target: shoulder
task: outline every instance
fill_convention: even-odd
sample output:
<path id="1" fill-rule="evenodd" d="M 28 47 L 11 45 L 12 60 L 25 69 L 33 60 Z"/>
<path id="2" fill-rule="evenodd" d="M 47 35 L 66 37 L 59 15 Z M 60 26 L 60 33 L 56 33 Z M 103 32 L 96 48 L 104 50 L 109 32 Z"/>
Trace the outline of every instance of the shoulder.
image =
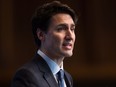
<path id="1" fill-rule="evenodd" d="M 11 83 L 12 87 L 32 87 L 27 85 L 36 85 L 39 83 L 37 82 L 39 77 L 39 79 L 42 79 L 43 71 L 42 73 L 41 68 L 43 68 L 43 65 L 42 64 L 46 63 L 44 62 L 46 61 L 42 60 L 43 59 L 38 56 L 37 56 L 33 58 L 34 59 L 29 62 L 25 64 L 17 70 L 13 78 Z M 36 86 L 31 86 L 34 87 Z M 39 58 L 41 59 L 38 59 Z"/>
<path id="2" fill-rule="evenodd" d="M 47 65 L 45 61 L 42 59 L 44 58 L 42 58 L 38 55 L 36 54 L 32 60 L 27 63 L 26 63 L 23 65 L 18 69 L 17 68 L 16 75 L 20 75 L 18 74 L 22 75 L 26 74 L 27 75 L 31 75 L 31 74 L 35 75 L 37 73 L 41 74 L 39 73 L 42 72 L 41 69 L 42 67 L 42 69 L 47 67 Z"/>
<path id="3" fill-rule="evenodd" d="M 11 87 L 30 87 L 29 84 L 30 86 L 33 82 L 34 84 L 36 80 L 35 75 L 30 69 L 26 68 L 21 68 L 17 70 L 12 80 Z"/>

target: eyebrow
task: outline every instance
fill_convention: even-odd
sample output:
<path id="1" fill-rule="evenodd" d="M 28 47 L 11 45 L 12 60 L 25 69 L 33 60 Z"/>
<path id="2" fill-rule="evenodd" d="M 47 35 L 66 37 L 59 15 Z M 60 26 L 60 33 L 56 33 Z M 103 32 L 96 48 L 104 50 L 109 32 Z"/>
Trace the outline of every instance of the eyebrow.
<path id="1" fill-rule="evenodd" d="M 57 27 L 60 26 L 68 26 L 68 24 L 64 23 L 60 24 L 58 24 Z M 75 24 L 71 24 L 71 26 L 75 27 Z"/>

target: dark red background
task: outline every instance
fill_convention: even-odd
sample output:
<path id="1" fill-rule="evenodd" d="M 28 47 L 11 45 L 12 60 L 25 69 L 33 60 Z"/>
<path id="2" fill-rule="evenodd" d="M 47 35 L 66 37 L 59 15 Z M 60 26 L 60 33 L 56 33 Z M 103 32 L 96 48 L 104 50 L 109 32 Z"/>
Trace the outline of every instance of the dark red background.
<path id="1" fill-rule="evenodd" d="M 74 79 L 74 81 L 75 87 L 79 86 L 80 87 L 96 87 L 101 84 L 105 86 L 100 86 L 102 87 L 106 87 L 105 84 L 109 87 L 116 87 L 110 85 L 115 85 L 116 81 L 116 0 L 59 0 L 62 2 L 67 4 L 71 7 L 78 13 L 79 17 L 78 26 L 77 24 L 76 33 L 76 37 L 77 35 L 76 42 L 74 51 L 74 55 L 70 58 L 66 58 L 64 62 L 65 66 L 64 65 L 65 69 L 71 73 Z M 34 41 L 31 31 L 31 17 L 35 10 L 35 8 L 46 2 L 53 1 L 51 0 L 0 0 L 0 83 L 1 87 L 9 87 L 10 83 L 11 80 L 16 70 L 26 62 L 30 60 L 33 56 L 37 50 Z"/>

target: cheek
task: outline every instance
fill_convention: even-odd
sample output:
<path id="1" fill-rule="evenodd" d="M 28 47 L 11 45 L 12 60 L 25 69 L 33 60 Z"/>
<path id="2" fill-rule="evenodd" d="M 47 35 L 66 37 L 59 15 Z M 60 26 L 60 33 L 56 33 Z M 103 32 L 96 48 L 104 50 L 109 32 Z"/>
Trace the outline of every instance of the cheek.
<path id="1" fill-rule="evenodd" d="M 62 44 L 63 40 L 63 37 L 59 35 L 53 35 L 52 38 L 52 40 L 55 46 L 56 45 L 57 46 Z"/>
<path id="2" fill-rule="evenodd" d="M 53 43 L 57 45 L 61 43 L 62 39 L 61 41 L 61 38 L 54 36 L 52 40 L 53 40 Z"/>

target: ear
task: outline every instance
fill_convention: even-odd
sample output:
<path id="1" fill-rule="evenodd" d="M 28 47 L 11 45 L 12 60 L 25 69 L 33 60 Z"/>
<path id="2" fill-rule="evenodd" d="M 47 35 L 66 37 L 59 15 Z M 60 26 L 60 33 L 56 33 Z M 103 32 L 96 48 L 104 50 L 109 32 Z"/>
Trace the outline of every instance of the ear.
<path id="1" fill-rule="evenodd" d="M 39 39 L 39 40 L 43 41 L 41 40 L 44 40 L 44 36 L 45 34 L 42 30 L 38 28 L 36 32 L 37 36 Z"/>

